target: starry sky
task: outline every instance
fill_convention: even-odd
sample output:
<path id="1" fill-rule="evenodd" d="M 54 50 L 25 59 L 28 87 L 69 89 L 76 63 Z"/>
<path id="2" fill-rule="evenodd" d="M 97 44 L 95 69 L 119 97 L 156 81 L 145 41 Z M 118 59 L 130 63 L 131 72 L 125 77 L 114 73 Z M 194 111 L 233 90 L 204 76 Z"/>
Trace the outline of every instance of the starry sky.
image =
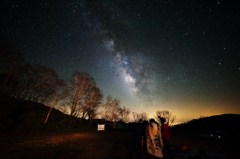
<path id="1" fill-rule="evenodd" d="M 61 79 L 69 79 L 74 70 L 90 73 L 105 96 L 110 95 L 121 100 L 121 104 L 135 112 L 147 112 L 150 118 L 155 115 L 156 110 L 168 110 L 177 116 L 176 123 L 181 123 L 204 116 L 208 116 L 229 113 L 240 114 L 240 29 L 240 8 L 236 0 L 157 0 L 26 0 L 2 0 L 0 8 L 0 34 L 16 45 L 24 52 L 23 56 L 27 63 L 41 65 L 54 68 L 59 75 Z"/>

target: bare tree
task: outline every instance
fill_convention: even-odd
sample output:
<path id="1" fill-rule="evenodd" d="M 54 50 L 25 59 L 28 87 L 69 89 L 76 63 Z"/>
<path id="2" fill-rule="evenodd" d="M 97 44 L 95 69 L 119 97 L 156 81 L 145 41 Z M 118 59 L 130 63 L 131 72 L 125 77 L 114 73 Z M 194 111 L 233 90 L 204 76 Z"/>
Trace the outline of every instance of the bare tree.
<path id="1" fill-rule="evenodd" d="M 10 67 L 10 70 L 13 70 L 16 65 L 17 62 L 23 61 L 22 56 L 22 52 L 17 49 L 17 47 L 11 44 L 6 40 L 0 40 L 0 63 L 1 67 L 0 71 L 4 71 L 9 70 Z"/>
<path id="2" fill-rule="evenodd" d="M 9 79 L 14 77 L 12 75 L 16 67 L 19 62 L 23 61 L 22 56 L 22 52 L 18 50 L 17 49 L 17 48 L 9 43 L 5 40 L 6 41 L 1 40 L 0 43 L 0 70 L 4 75 L 5 73 L 4 80 L 1 80 L 1 82 L 0 91 L 2 92 L 4 88 L 9 83 Z"/>
<path id="3" fill-rule="evenodd" d="M 95 86 L 91 87 L 93 88 L 90 88 L 86 95 L 82 109 L 82 118 L 86 117 L 86 115 L 89 120 L 89 123 L 91 123 L 91 120 L 95 118 L 97 115 L 97 111 L 100 105 L 103 95 L 99 88 Z"/>
<path id="4" fill-rule="evenodd" d="M 115 122 L 119 120 L 118 115 L 118 109 L 120 101 L 116 99 L 113 99 L 110 95 L 106 97 L 106 101 L 103 105 L 103 109 L 104 109 L 103 111 L 102 118 L 108 121 L 110 121 Z"/>
<path id="5" fill-rule="evenodd" d="M 164 117 L 167 123 L 168 121 L 169 125 L 170 127 L 174 122 L 176 118 L 176 115 L 173 115 L 172 112 L 171 112 L 167 110 L 160 110 L 162 111 L 158 110 L 156 112 L 156 116 L 155 117 L 160 124 L 160 118 L 159 120 L 158 115 L 160 117 Z"/>
<path id="6" fill-rule="evenodd" d="M 83 108 L 87 107 L 90 101 L 90 96 L 92 88 L 95 86 L 95 82 L 94 80 L 89 74 L 76 71 L 72 74 L 72 80 L 70 81 L 69 94 L 69 102 L 70 112 L 70 116 L 74 116 L 78 117 L 80 113 L 80 111 L 83 111 Z"/>
<path id="7" fill-rule="evenodd" d="M 121 101 L 115 98 L 114 100 L 110 95 L 106 97 L 106 101 L 107 102 L 103 103 L 103 109 L 102 118 L 108 121 L 110 121 L 114 122 L 122 120 L 124 121 L 128 121 L 128 115 L 130 114 L 130 110 L 126 108 L 121 106 L 120 102 Z"/>
<path id="8" fill-rule="evenodd" d="M 12 75 L 8 76 L 10 77 L 6 77 L 10 74 L 6 73 L 0 73 L 0 92 L 3 92 L 4 94 L 8 94 L 9 96 L 14 97 L 16 93 L 16 91 L 18 87 L 19 83 L 19 80 L 16 76 Z M 7 82 L 6 80 L 7 78 Z"/>
<path id="9" fill-rule="evenodd" d="M 90 108 L 87 110 L 90 110 L 86 113 L 88 113 L 88 118 L 91 119 L 95 118 L 97 115 L 97 109 L 99 108 L 101 101 L 103 97 L 103 95 L 101 91 L 98 87 L 94 87 L 88 92 L 90 92 L 88 97 L 89 101 L 88 107 Z"/>
<path id="10" fill-rule="evenodd" d="M 131 113 L 130 109 L 125 107 L 126 106 L 122 106 L 121 108 L 120 106 L 118 112 L 119 110 L 119 119 L 124 122 L 127 123 L 125 122 L 129 122 L 129 114 Z"/>
<path id="11" fill-rule="evenodd" d="M 51 100 L 50 104 L 49 108 L 50 107 L 44 123 L 47 123 L 49 117 L 52 110 L 57 103 L 57 102 L 66 97 L 67 91 L 66 93 L 67 89 L 66 91 L 66 85 L 64 81 L 59 79 L 55 81 L 54 88 L 54 92 L 50 94 Z"/>
<path id="12" fill-rule="evenodd" d="M 133 115 L 134 122 L 139 122 L 140 119 L 144 121 L 147 121 L 148 119 L 148 114 L 146 112 L 142 112 L 138 113 L 134 112 L 132 113 Z"/>
<path id="13" fill-rule="evenodd" d="M 44 93 L 43 92 L 47 90 L 49 91 L 49 88 L 53 88 L 53 84 L 54 85 L 56 80 L 58 77 L 57 73 L 51 68 L 48 68 L 44 66 L 41 66 L 37 64 L 33 66 L 26 64 L 20 68 L 18 74 L 20 75 L 18 76 L 21 80 L 21 89 L 17 98 L 32 100 L 34 100 L 36 101 L 39 97 L 44 95 Z"/>
<path id="14" fill-rule="evenodd" d="M 70 126 L 74 126 L 76 120 L 77 119 L 72 117 L 81 117 L 82 119 L 88 117 L 89 121 L 90 124 L 92 119 L 96 116 L 99 105 L 102 98 L 102 93 L 98 87 L 96 87 L 96 84 L 94 80 L 89 74 L 76 71 L 72 74 L 72 80 L 70 81 L 69 94 L 68 98 L 69 100 L 68 104 L 70 108 L 70 118 L 71 116 L 70 122 Z"/>

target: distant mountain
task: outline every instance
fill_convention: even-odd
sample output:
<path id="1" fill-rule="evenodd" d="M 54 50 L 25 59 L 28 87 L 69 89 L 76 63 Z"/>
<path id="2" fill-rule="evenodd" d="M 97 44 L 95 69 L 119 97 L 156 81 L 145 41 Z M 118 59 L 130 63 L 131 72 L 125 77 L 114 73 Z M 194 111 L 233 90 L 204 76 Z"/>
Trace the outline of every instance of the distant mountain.
<path id="1" fill-rule="evenodd" d="M 181 133 L 182 132 L 183 133 L 187 132 L 190 133 L 207 134 L 216 131 L 220 131 L 226 135 L 228 136 L 231 135 L 238 135 L 240 130 L 240 114 L 221 114 L 223 115 L 218 115 L 207 117 L 196 119 L 194 119 L 185 123 L 176 125 L 173 127 L 172 128 L 173 131 Z"/>

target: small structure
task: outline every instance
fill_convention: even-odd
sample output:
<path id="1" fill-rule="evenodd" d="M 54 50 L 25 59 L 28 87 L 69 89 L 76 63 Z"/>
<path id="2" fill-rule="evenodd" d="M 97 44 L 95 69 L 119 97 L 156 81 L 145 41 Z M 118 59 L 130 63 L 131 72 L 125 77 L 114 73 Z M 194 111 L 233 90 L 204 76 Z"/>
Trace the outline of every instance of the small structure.
<path id="1" fill-rule="evenodd" d="M 97 131 L 105 131 L 105 124 L 98 124 L 97 129 Z"/>
<path id="2" fill-rule="evenodd" d="M 106 121 L 103 119 L 92 119 L 92 125 L 95 127 L 97 127 L 97 131 L 105 131 L 106 127 L 106 123 L 105 125 Z"/>

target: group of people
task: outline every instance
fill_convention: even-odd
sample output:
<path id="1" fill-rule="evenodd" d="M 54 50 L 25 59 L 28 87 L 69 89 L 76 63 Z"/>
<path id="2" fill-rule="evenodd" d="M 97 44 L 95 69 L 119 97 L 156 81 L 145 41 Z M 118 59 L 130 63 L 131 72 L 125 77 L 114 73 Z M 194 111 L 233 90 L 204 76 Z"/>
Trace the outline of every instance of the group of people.
<path id="1" fill-rule="evenodd" d="M 143 121 L 140 119 L 139 123 L 137 123 L 134 129 L 133 134 L 133 140 L 135 151 L 135 157 L 138 158 L 143 158 L 144 154 L 149 154 L 152 158 L 156 158 L 160 159 L 164 157 L 164 158 L 168 158 L 170 159 L 172 158 L 171 154 L 170 143 L 169 144 L 170 139 L 170 135 L 169 124 L 166 120 L 165 118 L 158 116 L 158 119 L 159 117 L 161 123 L 156 122 L 153 118 L 148 121 Z"/>

